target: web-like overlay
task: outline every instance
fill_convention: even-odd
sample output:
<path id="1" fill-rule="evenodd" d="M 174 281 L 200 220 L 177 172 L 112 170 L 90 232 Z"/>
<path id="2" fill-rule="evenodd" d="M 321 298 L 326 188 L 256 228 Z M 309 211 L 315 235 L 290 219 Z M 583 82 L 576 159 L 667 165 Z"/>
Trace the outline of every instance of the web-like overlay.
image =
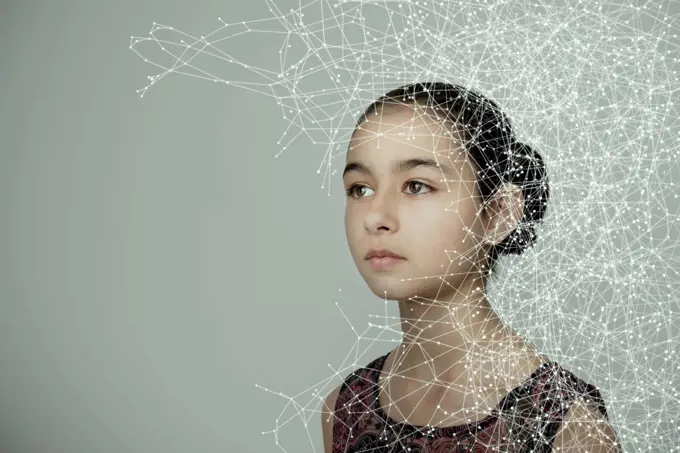
<path id="1" fill-rule="evenodd" d="M 342 167 L 353 127 L 366 106 L 395 87 L 425 80 L 440 80 L 471 87 L 498 102 L 511 119 L 517 137 L 538 149 L 548 165 L 551 193 L 546 217 L 539 228 L 537 246 L 520 256 L 504 256 L 491 290 L 494 307 L 506 322 L 565 367 L 598 386 L 625 452 L 680 452 L 680 208 L 680 113 L 677 105 L 680 86 L 680 6 L 674 0 L 652 1 L 375 1 L 308 1 L 284 10 L 281 2 L 268 1 L 269 17 L 229 23 L 220 17 L 215 31 L 195 37 L 170 26 L 154 23 L 147 37 L 132 37 L 130 47 L 157 71 L 139 91 L 140 97 L 164 78 L 177 73 L 215 85 L 216 99 L 223 89 L 244 89 L 256 96 L 266 96 L 281 110 L 283 128 L 274 156 L 294 151 L 294 141 L 307 140 L 317 147 L 322 190 L 342 189 Z M 321 451 L 312 441 L 325 396 L 351 372 L 376 357 L 363 350 L 378 338 L 400 331 L 399 316 L 375 315 L 365 330 L 354 326 L 338 305 L 340 318 L 347 321 L 357 340 L 343 365 L 330 367 L 332 375 L 291 396 L 265 388 L 285 400 L 285 407 L 270 432 L 283 451 L 303 451 L 299 445 L 289 449 L 278 441 L 280 432 L 301 419 L 309 437 L 308 451 Z M 243 43 L 270 48 L 274 41 L 278 54 L 245 52 Z"/>

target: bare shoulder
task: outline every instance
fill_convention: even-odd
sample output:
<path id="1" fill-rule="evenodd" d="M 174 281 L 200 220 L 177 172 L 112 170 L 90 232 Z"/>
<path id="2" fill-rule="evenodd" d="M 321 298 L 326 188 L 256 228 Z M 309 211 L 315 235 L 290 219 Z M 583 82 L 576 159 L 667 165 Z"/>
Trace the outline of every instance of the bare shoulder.
<path id="1" fill-rule="evenodd" d="M 334 410 L 342 384 L 340 384 L 328 394 L 324 401 L 324 405 L 321 417 L 324 449 L 324 453 L 332 453 L 333 434 Z"/>
<path id="2" fill-rule="evenodd" d="M 581 397 L 571 405 L 558 431 L 552 447 L 553 453 L 574 453 L 578 452 L 599 453 L 618 453 L 622 452 L 615 430 L 601 412 L 594 405 L 586 403 Z"/>

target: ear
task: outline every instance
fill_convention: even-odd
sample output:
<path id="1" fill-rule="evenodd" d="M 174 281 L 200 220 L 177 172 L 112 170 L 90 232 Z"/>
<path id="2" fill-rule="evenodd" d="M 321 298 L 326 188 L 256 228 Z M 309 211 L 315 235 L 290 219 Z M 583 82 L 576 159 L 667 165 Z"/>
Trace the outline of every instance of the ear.
<path id="1" fill-rule="evenodd" d="M 496 192 L 485 208 L 487 211 L 487 220 L 485 230 L 484 242 L 491 245 L 495 245 L 503 241 L 517 226 L 523 214 L 524 208 L 524 196 L 520 187 L 514 184 L 508 183 L 503 183 Z"/>

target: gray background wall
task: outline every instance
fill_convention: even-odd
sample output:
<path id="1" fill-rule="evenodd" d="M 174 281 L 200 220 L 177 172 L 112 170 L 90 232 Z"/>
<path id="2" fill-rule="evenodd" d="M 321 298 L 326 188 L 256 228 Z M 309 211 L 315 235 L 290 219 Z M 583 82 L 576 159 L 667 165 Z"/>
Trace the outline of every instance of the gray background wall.
<path id="1" fill-rule="evenodd" d="M 286 400 L 255 387 L 255 383 L 290 396 L 332 374 L 326 363 L 337 363 L 354 339 L 332 303 L 339 287 L 346 287 L 345 308 L 350 315 L 364 312 L 371 301 L 352 272 L 353 264 L 344 244 L 341 196 L 328 198 L 315 171 L 318 164 L 302 152 L 271 158 L 284 124 L 275 102 L 242 90 L 170 77 L 142 99 L 136 94 L 153 70 L 128 48 L 130 35 L 143 35 L 154 21 L 179 25 L 197 34 L 214 25 L 216 16 L 231 11 L 250 19 L 265 14 L 258 2 L 169 3 L 165 2 L 2 2 L 0 9 L 0 96 L 2 231 L 0 338 L 0 449 L 1 453 L 96 452 L 278 451 L 273 436 L 260 434 L 273 429 Z M 336 262 L 342 273 L 315 265 L 319 262 Z M 306 432 L 300 427 L 281 431 L 299 437 Z M 306 440 L 288 441 L 287 446 L 304 445 Z M 321 434 L 309 429 L 318 444 Z"/>
<path id="2" fill-rule="evenodd" d="M 155 71 L 127 48 L 130 35 L 143 35 L 155 21 L 198 35 L 214 29 L 217 15 L 236 21 L 268 16 L 267 4 L 260 2 L 63 1 L 3 1 L 0 5 L 0 194 L 2 221 L 0 225 L 0 453 L 93 452 L 279 451 L 273 436 L 261 434 L 287 422 L 278 432 L 283 449 L 292 451 L 322 451 L 318 403 L 286 408 L 287 400 L 302 391 L 328 393 L 336 369 L 366 362 L 394 345 L 365 332 L 371 315 L 384 313 L 384 303 L 369 293 L 350 259 L 343 230 L 343 197 L 338 180 L 331 198 L 320 186 L 318 149 L 304 143 L 275 160 L 276 142 L 287 125 L 273 99 L 243 90 L 182 77 L 167 77 L 140 99 L 136 92 Z M 360 348 L 377 347 L 365 356 L 350 357 L 357 337 L 350 323 L 367 342 Z M 245 49 L 265 56 L 277 47 Z M 390 303 L 389 314 L 398 315 Z"/>

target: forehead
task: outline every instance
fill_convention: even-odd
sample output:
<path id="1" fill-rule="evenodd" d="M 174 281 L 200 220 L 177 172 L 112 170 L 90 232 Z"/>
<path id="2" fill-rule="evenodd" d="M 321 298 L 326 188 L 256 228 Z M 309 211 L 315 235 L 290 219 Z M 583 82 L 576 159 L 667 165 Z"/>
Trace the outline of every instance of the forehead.
<path id="1" fill-rule="evenodd" d="M 465 149 L 463 141 L 464 132 L 460 126 L 452 121 L 445 120 L 445 113 L 418 104 L 398 105 L 380 105 L 376 110 L 368 114 L 352 135 L 347 153 L 347 158 L 392 159 L 405 156 L 418 156 L 444 158 L 455 160 L 463 157 L 461 151 Z"/>

